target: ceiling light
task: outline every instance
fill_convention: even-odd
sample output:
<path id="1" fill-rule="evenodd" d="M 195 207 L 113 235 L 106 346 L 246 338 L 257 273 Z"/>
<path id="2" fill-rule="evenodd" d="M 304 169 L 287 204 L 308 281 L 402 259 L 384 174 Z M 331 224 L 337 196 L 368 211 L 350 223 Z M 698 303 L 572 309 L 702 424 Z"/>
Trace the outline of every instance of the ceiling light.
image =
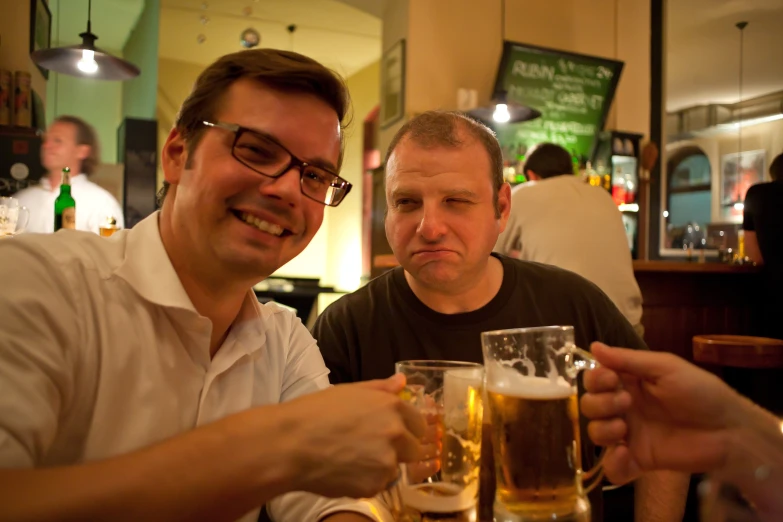
<path id="1" fill-rule="evenodd" d="M 503 92 L 496 93 L 489 106 L 475 108 L 468 111 L 467 114 L 485 123 L 519 123 L 536 119 L 541 116 L 541 112 L 530 107 L 507 100 L 507 94 Z M 501 26 L 500 31 L 502 48 L 505 42 L 505 0 L 501 0 Z"/>
<path id="2" fill-rule="evenodd" d="M 88 0 L 88 10 L 87 31 L 79 35 L 82 39 L 82 44 L 78 45 L 38 50 L 31 54 L 31 59 L 40 67 L 64 74 L 82 77 L 87 77 L 104 80 L 126 80 L 139 76 L 140 70 L 134 65 L 94 46 L 98 38 L 91 30 L 91 0 Z"/>

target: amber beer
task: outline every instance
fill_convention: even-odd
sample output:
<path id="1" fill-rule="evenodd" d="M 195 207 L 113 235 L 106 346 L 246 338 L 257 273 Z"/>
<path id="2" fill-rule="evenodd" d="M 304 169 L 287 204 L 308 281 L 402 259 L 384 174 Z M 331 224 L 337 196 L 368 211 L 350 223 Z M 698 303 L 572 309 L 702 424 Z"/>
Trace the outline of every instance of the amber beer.
<path id="1" fill-rule="evenodd" d="M 536 519 L 536 512 L 548 518 L 560 515 L 574 514 L 583 494 L 578 479 L 581 469 L 581 456 L 578 405 L 576 389 L 561 378 L 528 377 L 520 375 L 510 385 L 499 387 L 487 385 L 493 431 L 492 442 L 495 450 L 496 488 L 496 499 L 508 512 Z M 589 511 L 583 514 L 589 519 Z"/>

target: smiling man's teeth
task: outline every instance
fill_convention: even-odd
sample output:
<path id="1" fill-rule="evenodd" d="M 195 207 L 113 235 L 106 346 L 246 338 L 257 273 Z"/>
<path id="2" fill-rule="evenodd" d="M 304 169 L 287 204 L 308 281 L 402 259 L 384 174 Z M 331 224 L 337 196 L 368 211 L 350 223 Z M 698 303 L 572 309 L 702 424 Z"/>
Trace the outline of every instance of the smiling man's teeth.
<path id="1" fill-rule="evenodd" d="M 279 236 L 284 232 L 284 229 L 278 225 L 272 224 L 256 217 L 252 215 L 242 212 L 239 217 L 245 222 L 249 224 L 254 226 L 260 230 L 274 235 Z"/>

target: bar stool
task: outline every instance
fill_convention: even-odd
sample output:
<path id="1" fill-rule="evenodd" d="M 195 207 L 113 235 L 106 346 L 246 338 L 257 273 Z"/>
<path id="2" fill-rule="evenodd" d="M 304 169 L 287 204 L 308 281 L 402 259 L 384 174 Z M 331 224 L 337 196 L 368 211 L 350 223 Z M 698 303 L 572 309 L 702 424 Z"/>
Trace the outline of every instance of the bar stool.
<path id="1" fill-rule="evenodd" d="M 779 415 L 783 413 L 783 395 L 780 391 L 783 380 L 783 340 L 761 337 L 733 335 L 696 335 L 692 340 L 694 362 L 718 369 L 714 372 L 736 390 L 761 406 Z"/>

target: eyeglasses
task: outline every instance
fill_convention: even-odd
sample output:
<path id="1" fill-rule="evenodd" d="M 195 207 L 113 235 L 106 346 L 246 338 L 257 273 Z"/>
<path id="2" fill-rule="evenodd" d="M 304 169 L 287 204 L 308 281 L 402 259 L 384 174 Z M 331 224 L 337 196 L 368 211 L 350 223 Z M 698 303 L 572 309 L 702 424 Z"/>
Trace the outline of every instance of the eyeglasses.
<path id="1" fill-rule="evenodd" d="M 224 129 L 236 134 L 232 145 L 232 156 L 242 164 L 256 172 L 270 178 L 277 178 L 295 167 L 299 169 L 301 191 L 303 195 L 324 205 L 336 207 L 351 190 L 352 184 L 329 170 L 300 160 L 273 137 L 235 124 L 219 122 L 201 121 L 206 126 Z"/>

